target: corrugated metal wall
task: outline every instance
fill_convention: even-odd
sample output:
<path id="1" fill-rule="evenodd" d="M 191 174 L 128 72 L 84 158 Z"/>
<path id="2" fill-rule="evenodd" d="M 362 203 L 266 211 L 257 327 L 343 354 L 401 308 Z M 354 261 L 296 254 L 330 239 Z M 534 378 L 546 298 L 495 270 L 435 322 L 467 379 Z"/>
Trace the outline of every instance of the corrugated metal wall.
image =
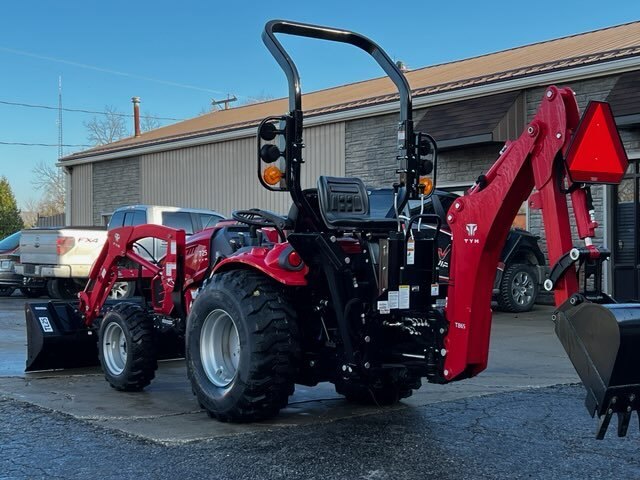
<path id="1" fill-rule="evenodd" d="M 257 166 L 256 137 L 241 139 L 142 156 L 141 161 L 141 203 L 213 209 L 228 216 L 234 210 L 256 207 L 286 214 L 291 203 L 289 194 L 266 191 L 257 180 Z M 345 131 L 344 122 L 305 129 L 304 137 L 305 146 L 302 183 L 304 187 L 315 186 L 317 177 L 322 174 L 340 176 L 345 174 Z"/>
<path id="2" fill-rule="evenodd" d="M 74 165 L 71 176 L 71 225 L 78 226 L 89 226 L 93 224 L 92 217 L 92 164 Z"/>

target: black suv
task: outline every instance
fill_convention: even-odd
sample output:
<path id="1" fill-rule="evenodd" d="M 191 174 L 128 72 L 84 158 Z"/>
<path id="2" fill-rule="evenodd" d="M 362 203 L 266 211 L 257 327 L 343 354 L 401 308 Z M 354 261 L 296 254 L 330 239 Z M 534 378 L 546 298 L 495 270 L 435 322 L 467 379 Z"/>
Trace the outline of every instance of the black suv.
<path id="1" fill-rule="evenodd" d="M 531 310 L 535 303 L 539 288 L 545 277 L 545 258 L 538 244 L 538 237 L 523 229 L 511 228 L 502 251 L 494 283 L 493 293 L 500 309 L 509 312 L 523 312 Z M 436 215 L 441 219 L 442 225 L 438 241 L 439 272 L 441 280 L 446 283 L 448 279 L 451 245 L 451 234 L 446 221 L 446 214 L 458 195 L 441 190 L 436 190 L 425 202 L 423 213 Z M 387 188 L 369 189 L 371 215 L 384 217 L 393 214 L 389 210 L 390 201 L 393 197 L 393 191 Z M 408 203 L 411 216 L 420 213 L 421 206 L 419 199 Z"/>

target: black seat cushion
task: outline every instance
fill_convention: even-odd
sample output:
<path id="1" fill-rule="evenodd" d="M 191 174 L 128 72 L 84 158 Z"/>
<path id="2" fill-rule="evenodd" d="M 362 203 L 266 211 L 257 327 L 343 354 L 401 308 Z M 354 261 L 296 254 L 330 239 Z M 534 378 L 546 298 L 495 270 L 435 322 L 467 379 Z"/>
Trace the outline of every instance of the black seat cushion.
<path id="1" fill-rule="evenodd" d="M 366 230 L 393 230 L 398 227 L 396 220 L 387 218 L 371 218 L 369 211 L 369 200 L 367 191 L 361 179 L 357 178 L 336 177 L 320 176 L 317 183 L 320 212 L 324 221 L 329 227 L 337 229 Z"/>

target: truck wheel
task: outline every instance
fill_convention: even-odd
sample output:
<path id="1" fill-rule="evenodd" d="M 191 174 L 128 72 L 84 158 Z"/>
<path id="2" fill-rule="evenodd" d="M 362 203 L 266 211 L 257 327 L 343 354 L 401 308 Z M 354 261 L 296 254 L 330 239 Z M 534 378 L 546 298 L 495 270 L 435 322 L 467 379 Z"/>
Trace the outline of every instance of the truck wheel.
<path id="1" fill-rule="evenodd" d="M 241 422 L 251 422 L 275 416 L 288 402 L 288 398 L 294 391 L 294 384 L 300 355 L 295 320 L 292 308 L 285 296 L 283 288 L 272 280 L 257 272 L 238 270 L 214 275 L 213 279 L 195 301 L 187 321 L 187 369 L 192 388 L 200 404 L 210 416 L 222 421 Z"/>
<path id="2" fill-rule="evenodd" d="M 135 282 L 118 281 L 114 284 L 108 297 L 110 299 L 116 300 L 120 300 L 130 298 L 134 296 L 136 286 Z"/>
<path id="3" fill-rule="evenodd" d="M 100 362 L 107 381 L 113 388 L 123 391 L 139 391 L 151 383 L 157 369 L 157 360 L 152 319 L 147 315 L 141 306 L 130 303 L 121 303 L 114 306 L 104 317 L 100 325 L 98 344 Z"/>
<path id="4" fill-rule="evenodd" d="M 536 299 L 538 291 L 538 280 L 533 266 L 526 264 L 513 264 L 508 266 L 504 272 L 498 297 L 498 304 L 501 310 L 508 312 L 525 312 L 532 309 Z"/>
<path id="5" fill-rule="evenodd" d="M 358 382 L 341 379 L 335 382 L 335 388 L 337 393 L 344 396 L 348 402 L 363 405 L 372 405 L 385 406 L 392 405 L 404 398 L 410 397 L 414 391 L 421 387 L 421 382 L 420 378 L 396 380 L 388 379 L 378 379 L 370 385 L 366 385 Z"/>
<path id="6" fill-rule="evenodd" d="M 50 281 L 48 285 L 48 291 L 51 297 L 57 299 L 78 299 L 78 294 L 82 288 L 73 279 L 57 278 Z"/>
<path id="7" fill-rule="evenodd" d="M 12 295 L 15 289 L 14 287 L 0 287 L 0 297 L 8 297 Z"/>
<path id="8" fill-rule="evenodd" d="M 37 298 L 42 296 L 46 294 L 46 290 L 45 288 L 37 287 L 21 287 L 20 290 L 23 295 L 28 298 Z"/>

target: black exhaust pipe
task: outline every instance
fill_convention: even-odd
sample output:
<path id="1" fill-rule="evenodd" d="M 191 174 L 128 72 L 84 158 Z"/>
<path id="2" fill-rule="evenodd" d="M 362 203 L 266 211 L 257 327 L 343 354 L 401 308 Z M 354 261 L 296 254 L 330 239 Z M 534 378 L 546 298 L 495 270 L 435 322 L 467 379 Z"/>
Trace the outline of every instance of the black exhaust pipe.
<path id="1" fill-rule="evenodd" d="M 85 325 L 82 317 L 74 304 L 50 301 L 46 303 L 25 303 L 25 309 L 27 336 L 27 358 L 25 371 L 29 372 L 33 371 L 83 367 L 99 365 L 97 346 L 97 334 Z"/>
<path id="2" fill-rule="evenodd" d="M 602 305 L 584 301 L 582 296 L 576 295 L 561 307 L 554 315 L 556 333 L 583 383 L 587 391 L 586 406 L 592 417 L 598 414 L 599 420 L 596 438 L 603 439 L 612 416 L 616 412 L 618 419 L 618 436 L 622 437 L 626 435 L 632 411 L 638 412 L 640 405 L 640 304 L 614 304 Z"/>

